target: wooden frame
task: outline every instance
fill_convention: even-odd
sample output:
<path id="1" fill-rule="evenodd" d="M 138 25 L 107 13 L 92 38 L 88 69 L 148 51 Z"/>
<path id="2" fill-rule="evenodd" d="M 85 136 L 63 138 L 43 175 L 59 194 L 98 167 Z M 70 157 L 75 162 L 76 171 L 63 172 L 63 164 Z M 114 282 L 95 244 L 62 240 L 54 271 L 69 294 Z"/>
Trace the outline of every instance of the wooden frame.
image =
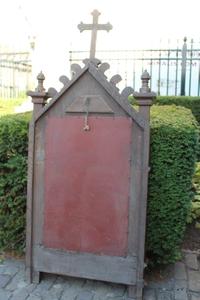
<path id="1" fill-rule="evenodd" d="M 127 98 L 129 94 L 133 92 L 132 88 L 127 88 L 120 94 L 115 84 L 118 82 L 118 77 L 114 76 L 109 83 L 104 73 L 105 69 L 105 64 L 99 65 L 93 61 L 87 61 L 86 66 L 82 69 L 76 66 L 77 72 L 71 81 L 66 80 L 63 89 L 58 93 L 56 93 L 50 103 L 45 105 L 47 98 L 51 96 L 50 93 L 46 93 L 42 85 L 44 77 L 38 77 L 38 87 L 36 92 L 28 92 L 32 97 L 34 105 L 34 113 L 32 122 L 30 123 L 29 146 L 28 177 L 27 222 L 26 261 L 27 279 L 31 282 L 38 282 L 39 278 L 40 272 L 46 272 L 107 281 L 125 284 L 129 286 L 129 296 L 134 299 L 142 299 L 143 276 L 144 262 L 144 248 L 145 236 L 147 189 L 149 165 L 149 109 L 155 94 L 150 92 L 148 85 L 149 75 L 143 74 L 143 84 L 140 93 L 134 93 L 140 106 L 139 112 L 135 111 L 129 104 Z M 53 116 L 64 118 L 74 113 L 66 110 L 80 94 L 83 95 L 100 95 L 111 109 L 115 118 L 123 116 L 132 120 L 131 169 L 128 226 L 128 247 L 126 257 L 122 257 L 90 254 L 91 253 L 78 253 L 71 251 L 65 251 L 45 248 L 42 242 L 44 215 L 44 176 L 45 154 L 45 132 L 46 120 Z M 109 117 L 111 116 L 103 112 L 102 114 L 98 112 L 98 114 Z"/>

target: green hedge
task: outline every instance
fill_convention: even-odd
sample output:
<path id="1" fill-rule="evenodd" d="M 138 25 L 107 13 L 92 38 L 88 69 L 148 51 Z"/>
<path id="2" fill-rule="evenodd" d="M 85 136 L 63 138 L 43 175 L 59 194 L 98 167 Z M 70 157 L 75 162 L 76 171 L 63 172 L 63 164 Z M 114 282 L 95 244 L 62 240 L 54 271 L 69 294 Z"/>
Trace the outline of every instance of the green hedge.
<path id="1" fill-rule="evenodd" d="M 147 233 L 147 255 L 157 263 L 166 263 L 174 261 L 176 259 L 180 243 L 182 239 L 185 227 L 186 218 L 190 204 L 191 196 L 191 185 L 197 147 L 198 132 L 196 122 L 190 111 L 184 108 L 173 106 L 168 107 L 153 106 L 151 116 L 151 168 L 149 184 L 148 216 Z M 1 174 L 0 181 L 0 220 L 1 224 L 0 235 L 0 248 L 23 249 L 24 245 L 25 209 L 26 190 L 27 158 L 27 135 L 28 121 L 29 117 L 23 115 L 17 116 L 1 117 L 0 122 L 0 170 Z"/>
<path id="2" fill-rule="evenodd" d="M 191 110 L 193 114 L 196 118 L 199 124 L 200 124 L 200 97 L 186 96 L 157 96 L 154 100 L 154 104 L 163 106 L 164 105 L 171 105 L 176 104 L 174 105 L 181 106 L 187 108 Z M 129 100 L 133 105 L 134 103 L 134 98 L 131 96 L 129 96 Z"/>
<path id="3" fill-rule="evenodd" d="M 194 173 L 195 163 L 198 146 L 198 132 L 197 122 L 189 110 L 182 107 L 179 107 L 175 106 L 153 106 L 151 113 L 151 156 L 150 163 L 151 169 L 149 183 L 148 213 L 147 217 L 148 222 L 147 231 L 147 252 L 156 263 L 166 263 L 173 262 L 180 253 L 179 247 L 183 237 L 186 224 L 187 215 L 191 204 L 192 196 L 192 177 Z"/>
<path id="4" fill-rule="evenodd" d="M 174 104 L 178 106 L 183 106 L 183 107 L 191 109 L 191 110 L 193 114 L 196 118 L 199 124 L 200 124 L 200 97 L 181 96 L 159 96 L 154 100 L 154 104 L 159 105 L 170 105 Z"/>
<path id="5" fill-rule="evenodd" d="M 25 235 L 24 231 L 25 225 L 26 195 L 27 173 L 27 145 L 28 121 L 29 117 L 25 115 L 8 115 L 0 118 L 0 250 L 5 248 L 21 250 L 24 248 Z"/>

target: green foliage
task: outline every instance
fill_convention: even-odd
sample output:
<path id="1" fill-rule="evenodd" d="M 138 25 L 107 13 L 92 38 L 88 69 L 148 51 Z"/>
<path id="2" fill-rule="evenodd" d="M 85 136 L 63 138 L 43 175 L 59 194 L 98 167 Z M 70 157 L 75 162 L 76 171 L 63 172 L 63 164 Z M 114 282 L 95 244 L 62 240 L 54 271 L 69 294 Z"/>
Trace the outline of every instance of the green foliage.
<path id="1" fill-rule="evenodd" d="M 199 124 L 200 124 L 200 97 L 186 96 L 159 96 L 154 99 L 154 104 L 163 106 L 166 105 L 172 105 L 181 106 L 187 108 L 191 110 L 193 114 L 196 118 Z M 135 98 L 134 100 L 133 96 L 129 96 L 129 100 L 131 104 L 134 104 L 135 102 Z"/>
<path id="2" fill-rule="evenodd" d="M 25 226 L 25 214 L 27 171 L 27 150 L 28 140 L 27 136 L 28 130 L 28 119 L 31 118 L 27 115 L 12 115 L 8 116 L 4 116 L 0 118 L 0 249 L 10 248 L 8 249 L 22 250 L 24 246 L 25 236 L 24 230 Z"/>
<path id="3" fill-rule="evenodd" d="M 199 124 L 200 122 L 200 97 L 182 96 L 159 96 L 154 100 L 154 104 L 159 105 L 170 105 L 174 104 L 178 106 L 182 106 L 191 110 L 193 114 L 196 118 Z"/>
<path id="4" fill-rule="evenodd" d="M 190 212 L 187 220 L 189 224 L 190 223 L 195 222 L 195 226 L 198 228 L 200 228 L 200 163 L 199 161 L 196 165 L 196 170 L 193 179 L 193 185 L 195 193 L 192 203 Z"/>
<path id="5" fill-rule="evenodd" d="M 179 248 L 183 235 L 187 216 L 192 194 L 191 190 L 198 136 L 198 131 L 196 121 L 189 110 L 174 105 L 169 107 L 165 106 L 153 106 L 151 116 L 151 159 L 150 163 L 151 169 L 149 183 L 149 191 L 147 229 L 147 253 L 153 263 L 168 263 L 174 261 L 179 253 Z M 27 170 L 27 166 L 28 122 L 30 118 L 30 114 L 22 115 L 5 116 L 0 118 L 0 226 L 0 249 L 7 248 L 18 250 L 22 250 L 24 246 L 25 236 L 25 213 Z"/>
<path id="6" fill-rule="evenodd" d="M 5 115 L 12 114 L 14 113 L 14 109 L 18 106 L 22 104 L 25 100 L 25 98 L 21 97 L 23 98 L 11 99 L 0 99 L 0 116 Z"/>
<path id="7" fill-rule="evenodd" d="M 183 237 L 186 224 L 186 220 L 190 206 L 191 200 L 193 196 L 192 191 L 192 179 L 198 146 L 198 129 L 196 121 L 189 110 L 178 106 L 153 106 L 151 113 L 151 152 L 150 165 L 151 169 L 149 181 L 148 214 L 147 212 L 147 252 L 153 263 L 160 264 L 164 264 L 174 262 L 180 255 L 179 247 Z"/>

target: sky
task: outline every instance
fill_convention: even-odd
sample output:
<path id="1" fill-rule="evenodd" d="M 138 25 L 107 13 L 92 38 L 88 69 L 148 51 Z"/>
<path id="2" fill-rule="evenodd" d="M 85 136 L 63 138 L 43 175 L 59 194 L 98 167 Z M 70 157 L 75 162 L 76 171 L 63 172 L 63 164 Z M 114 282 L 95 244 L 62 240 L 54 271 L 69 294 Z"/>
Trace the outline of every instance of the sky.
<path id="1" fill-rule="evenodd" d="M 182 42 L 184 36 L 198 40 L 200 38 L 198 22 L 199 17 L 198 0 L 192 0 L 186 2 L 179 0 L 170 0 L 166 1 L 158 0 L 125 0 L 121 1 L 113 0 L 50 0 L 0 0 L 1 13 L 0 24 L 0 45 L 7 45 L 11 48 L 23 51 L 29 48 L 30 40 L 35 35 L 35 50 L 33 54 L 34 70 L 34 74 L 38 73 L 41 69 L 46 73 L 51 74 L 52 79 L 57 78 L 61 75 L 67 73 L 69 69 L 69 50 L 89 50 L 90 46 L 90 32 L 85 31 L 80 33 L 76 26 L 82 21 L 85 23 L 91 23 L 92 19 L 91 13 L 94 9 L 98 9 L 101 13 L 99 20 L 100 24 L 109 22 L 113 25 L 113 29 L 109 33 L 105 32 L 98 33 L 97 49 L 102 50 L 110 50 L 146 48 L 158 47 L 161 39 L 167 43 L 168 39 L 176 41 L 178 39 Z"/>

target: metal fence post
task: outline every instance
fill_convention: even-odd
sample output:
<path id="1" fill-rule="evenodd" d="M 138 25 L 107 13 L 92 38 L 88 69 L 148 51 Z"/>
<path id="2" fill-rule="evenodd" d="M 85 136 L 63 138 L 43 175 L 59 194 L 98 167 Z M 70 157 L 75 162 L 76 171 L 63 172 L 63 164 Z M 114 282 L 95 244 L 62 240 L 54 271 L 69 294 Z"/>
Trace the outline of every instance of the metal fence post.
<path id="1" fill-rule="evenodd" d="M 187 39 L 185 36 L 184 41 L 184 43 L 182 49 L 182 53 L 181 70 L 181 92 L 180 90 L 181 96 L 182 96 L 186 95 L 185 94 L 186 76 L 186 70 L 187 54 Z"/>

